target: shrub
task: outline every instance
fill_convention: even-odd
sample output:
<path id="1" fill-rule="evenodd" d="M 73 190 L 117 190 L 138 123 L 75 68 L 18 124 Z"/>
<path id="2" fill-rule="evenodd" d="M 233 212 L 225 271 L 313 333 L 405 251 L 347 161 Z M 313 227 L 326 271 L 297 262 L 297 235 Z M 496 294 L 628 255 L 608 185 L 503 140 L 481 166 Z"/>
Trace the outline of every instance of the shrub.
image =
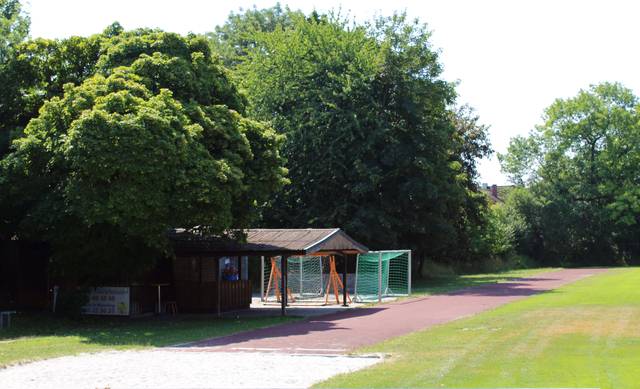
<path id="1" fill-rule="evenodd" d="M 85 288 L 61 288 L 58 294 L 56 308 L 56 314 L 76 319 L 81 317 L 82 309 L 89 301 L 89 291 Z"/>

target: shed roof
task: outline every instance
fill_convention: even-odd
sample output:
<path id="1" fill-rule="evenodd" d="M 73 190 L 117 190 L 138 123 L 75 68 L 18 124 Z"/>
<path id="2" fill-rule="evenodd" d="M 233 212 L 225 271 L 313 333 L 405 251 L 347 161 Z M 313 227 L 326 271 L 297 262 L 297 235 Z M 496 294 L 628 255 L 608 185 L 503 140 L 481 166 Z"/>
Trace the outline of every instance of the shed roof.
<path id="1" fill-rule="evenodd" d="M 360 253 L 369 251 L 367 247 L 356 241 L 339 228 L 333 228 L 315 229 L 310 228 L 306 229 L 248 229 L 231 232 L 236 234 L 240 232 L 245 236 L 244 243 L 236 240 L 215 235 L 209 235 L 186 229 L 174 229 L 170 235 L 177 252 L 196 252 L 217 255 L 301 255 L 336 252 L 345 253 Z"/>

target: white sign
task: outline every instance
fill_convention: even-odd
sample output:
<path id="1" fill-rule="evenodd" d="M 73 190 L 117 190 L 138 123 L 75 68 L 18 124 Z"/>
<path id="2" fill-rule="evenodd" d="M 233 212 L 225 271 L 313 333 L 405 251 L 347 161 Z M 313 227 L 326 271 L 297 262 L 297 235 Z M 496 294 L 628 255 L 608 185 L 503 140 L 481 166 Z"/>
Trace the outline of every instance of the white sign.
<path id="1" fill-rule="evenodd" d="M 91 289 L 89 295 L 89 302 L 83 308 L 83 314 L 102 315 L 109 315 L 128 316 L 130 312 L 130 287 L 96 287 Z"/>

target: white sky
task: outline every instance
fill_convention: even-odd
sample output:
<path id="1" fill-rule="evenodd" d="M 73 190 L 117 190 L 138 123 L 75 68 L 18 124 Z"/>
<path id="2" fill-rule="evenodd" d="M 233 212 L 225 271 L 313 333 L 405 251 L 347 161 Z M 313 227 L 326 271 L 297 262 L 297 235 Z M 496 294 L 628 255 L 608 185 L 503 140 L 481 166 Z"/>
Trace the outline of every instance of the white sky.
<path id="1" fill-rule="evenodd" d="M 555 98 L 574 96 L 579 89 L 603 81 L 619 81 L 640 95 L 640 53 L 638 49 L 640 2 L 611 0 L 594 1 L 542 0 L 521 1 L 435 0 L 413 1 L 409 0 L 379 1 L 302 0 L 280 2 L 308 12 L 315 8 L 321 11 L 340 7 L 358 20 L 365 20 L 376 14 L 389 15 L 395 10 L 406 10 L 411 17 L 418 17 L 428 24 L 433 33 L 433 45 L 442 50 L 441 59 L 445 69 L 444 79 L 459 80 L 459 102 L 469 104 L 475 108 L 483 123 L 490 125 L 491 140 L 496 151 L 504 152 L 511 136 L 525 134 L 539 122 L 543 109 L 552 103 Z M 139 27 L 156 27 L 180 33 L 212 31 L 215 25 L 223 23 L 230 12 L 256 5 L 260 8 L 271 6 L 277 1 L 241 0 L 220 2 L 200 0 L 26 0 L 26 9 L 31 13 L 31 36 L 53 38 L 98 33 L 115 20 L 128 29 Z M 506 182 L 495 157 L 480 164 L 481 182 L 502 184 Z"/>

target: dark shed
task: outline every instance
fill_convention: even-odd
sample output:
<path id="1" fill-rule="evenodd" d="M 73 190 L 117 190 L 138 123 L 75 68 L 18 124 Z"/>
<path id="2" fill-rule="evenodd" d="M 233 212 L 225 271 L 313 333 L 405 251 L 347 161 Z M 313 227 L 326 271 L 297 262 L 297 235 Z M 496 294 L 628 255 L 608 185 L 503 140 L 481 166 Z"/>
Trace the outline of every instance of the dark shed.
<path id="1" fill-rule="evenodd" d="M 347 255 L 367 252 L 369 248 L 356 241 L 339 228 L 310 229 L 247 229 L 239 231 L 231 231 L 228 235 L 242 237 L 238 240 L 205 233 L 200 229 L 189 230 L 178 228 L 171 231 L 170 236 L 177 259 L 189 259 L 195 268 L 198 260 L 200 270 L 199 287 L 194 287 L 195 280 L 191 280 L 189 285 L 176 282 L 176 288 L 190 289 L 189 295 L 200 294 L 215 294 L 217 301 L 216 307 L 219 313 L 225 302 L 222 295 L 229 295 L 225 290 L 227 286 L 220 278 L 220 270 L 219 259 L 226 256 L 235 257 L 246 256 L 271 257 L 280 256 L 284 259 L 291 256 L 296 256 L 316 254 L 321 255 L 339 255 L 345 257 L 343 272 L 343 281 L 346 285 Z M 235 293 L 241 293 L 243 297 L 238 298 L 233 296 L 229 298 L 246 302 L 248 297 L 250 302 L 251 284 L 234 284 Z M 208 273 L 217 275 L 215 280 L 211 279 L 207 282 L 203 282 L 202 274 L 208 274 L 202 270 L 208 266 L 202 264 L 206 261 L 214 268 Z M 286 303 L 286 293 L 282 301 L 282 314 L 285 315 Z M 282 290 L 286 290 L 287 276 L 282 276 Z M 286 275 L 286 260 L 282 260 L 284 267 L 282 273 Z M 343 298 L 346 304 L 346 287 Z M 217 289 L 212 293 L 208 292 L 213 288 Z"/>

